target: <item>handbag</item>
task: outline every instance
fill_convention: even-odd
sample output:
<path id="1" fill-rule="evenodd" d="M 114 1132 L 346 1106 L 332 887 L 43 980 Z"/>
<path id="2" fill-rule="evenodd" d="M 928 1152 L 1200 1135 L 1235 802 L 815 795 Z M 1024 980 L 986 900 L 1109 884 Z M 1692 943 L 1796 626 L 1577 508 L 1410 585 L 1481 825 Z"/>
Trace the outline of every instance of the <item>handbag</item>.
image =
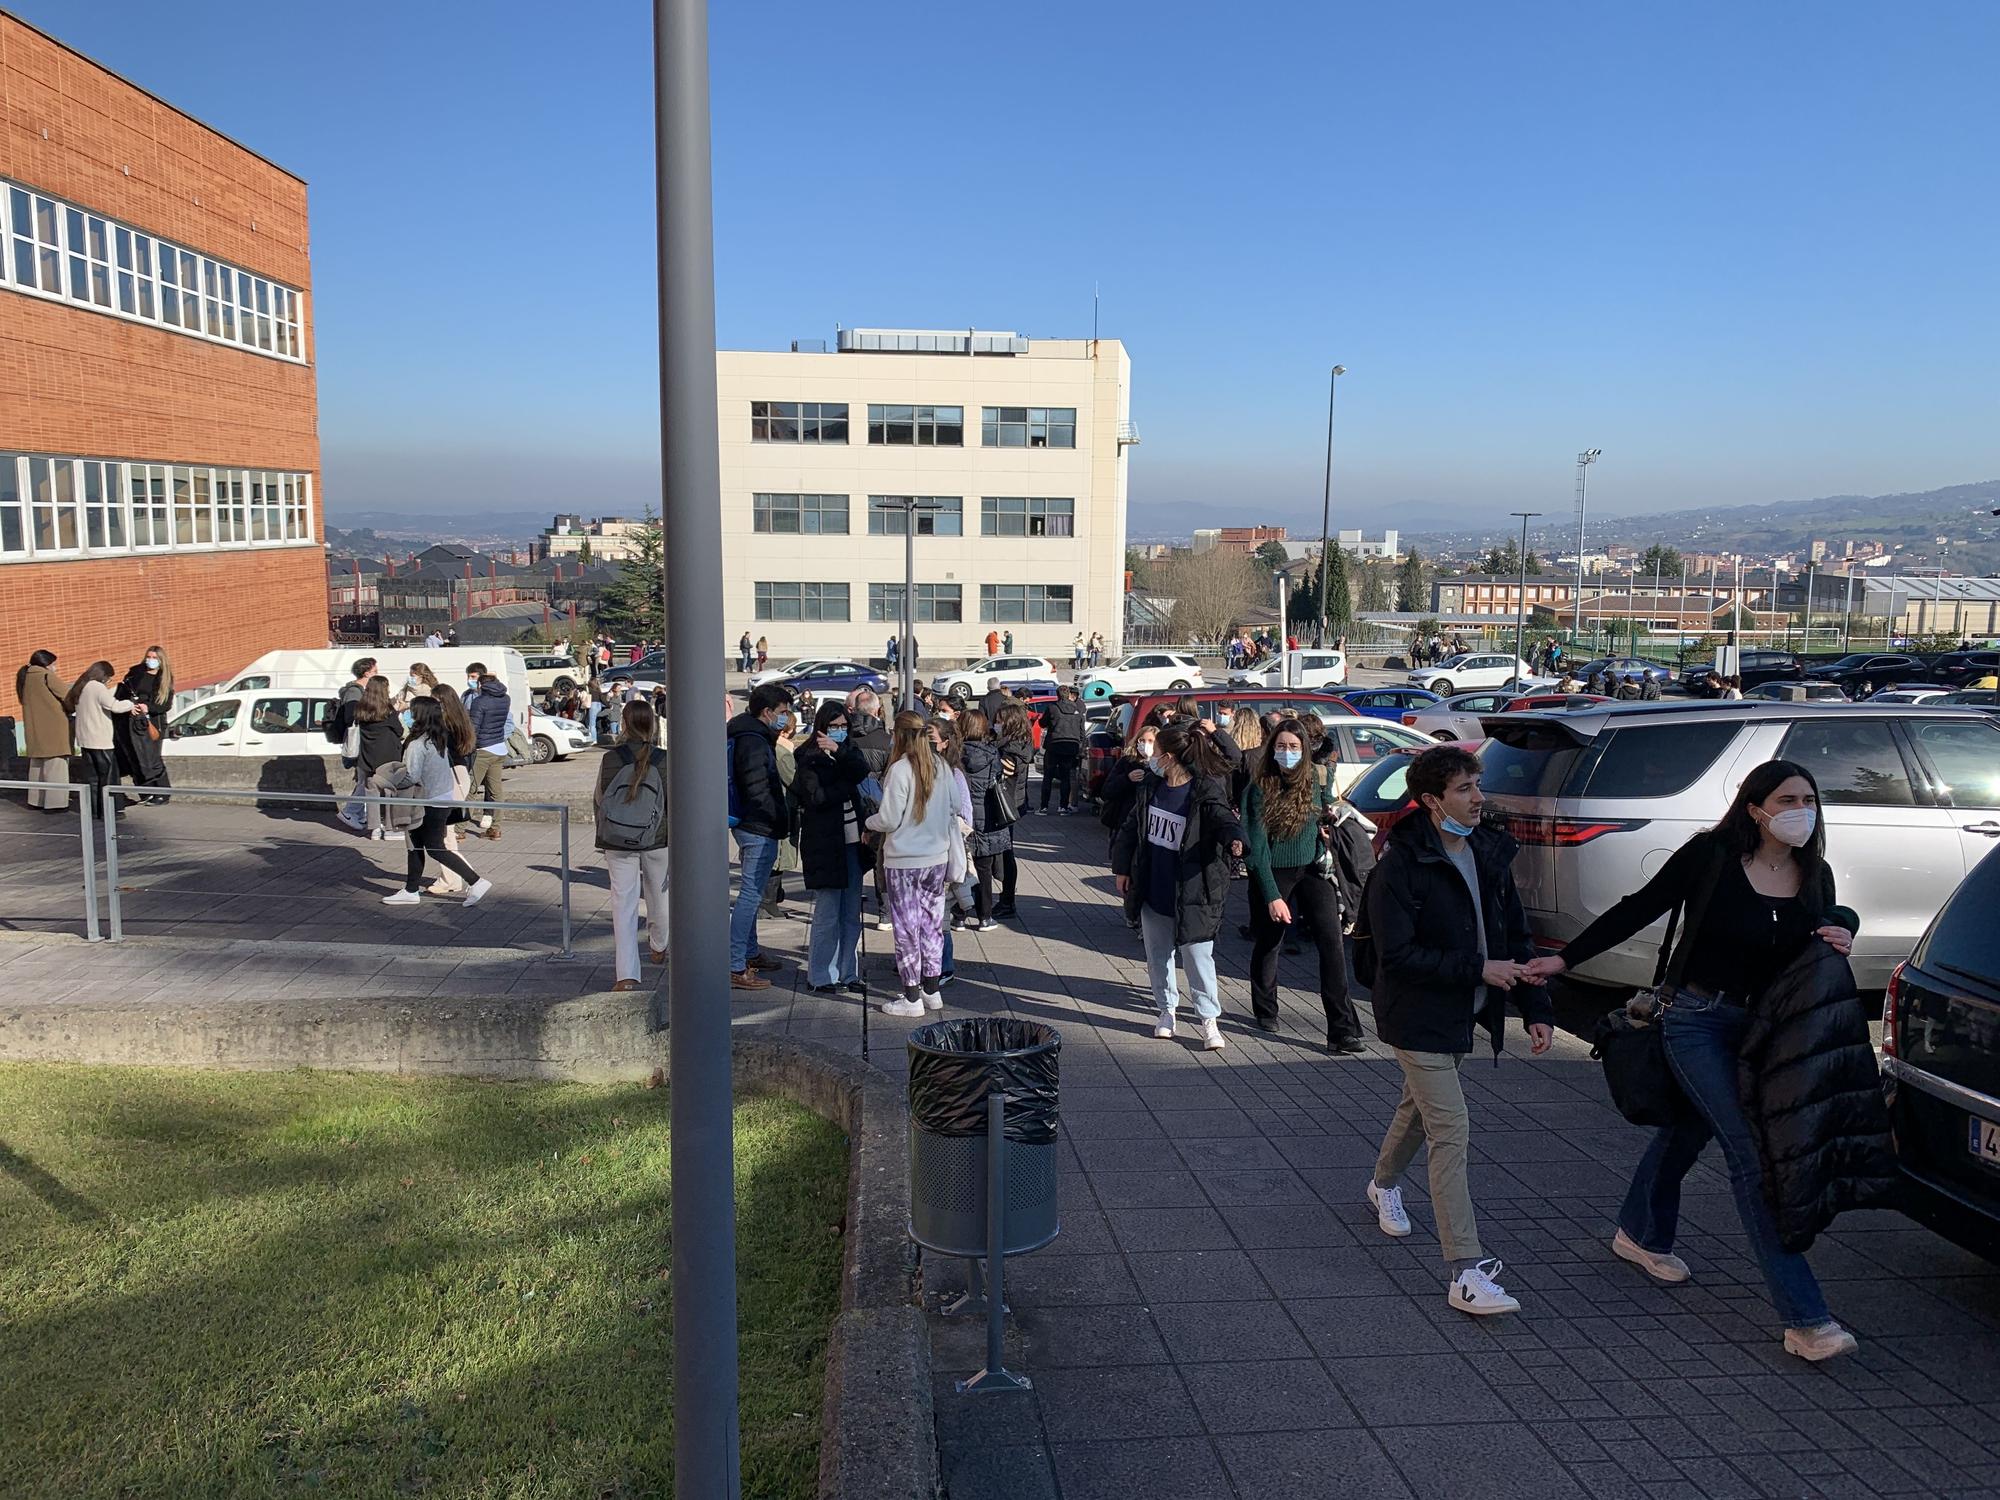
<path id="1" fill-rule="evenodd" d="M 988 831 L 1010 827 L 1019 820 L 1019 809 L 1011 798 L 1011 783 L 1004 777 L 997 776 L 986 792 L 986 823 Z"/>
<path id="2" fill-rule="evenodd" d="M 1694 1111 L 1666 1055 L 1661 1017 L 1681 979 L 1686 963 L 1671 964 L 1674 935 L 1683 908 L 1678 906 L 1670 913 L 1651 988 L 1601 1017 L 1594 1029 L 1591 1056 L 1603 1064 L 1606 1083 L 1615 1109 L 1632 1124 L 1655 1127 L 1672 1126 L 1695 1118 Z M 1686 928 L 1690 937 L 1698 931 L 1714 881 L 1701 883 Z"/>
<path id="3" fill-rule="evenodd" d="M 971 865 L 967 844 L 971 829 L 963 819 L 954 814 L 947 849 L 947 884 L 953 886 L 962 885 L 967 880 Z"/>

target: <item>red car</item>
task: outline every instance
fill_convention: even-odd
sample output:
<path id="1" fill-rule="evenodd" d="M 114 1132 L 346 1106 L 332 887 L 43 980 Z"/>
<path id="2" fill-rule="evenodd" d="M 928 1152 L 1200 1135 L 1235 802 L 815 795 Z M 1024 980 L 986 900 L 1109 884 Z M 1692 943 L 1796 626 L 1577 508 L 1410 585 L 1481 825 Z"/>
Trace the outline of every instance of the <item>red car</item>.
<path id="1" fill-rule="evenodd" d="M 1383 849 L 1389 830 L 1398 822 L 1417 810 L 1417 803 L 1406 791 L 1405 778 L 1416 749 L 1398 749 L 1373 765 L 1347 791 L 1345 800 L 1376 826 L 1373 844 L 1378 856 Z M 1487 741 L 1441 741 L 1477 755 L 1481 753 Z"/>

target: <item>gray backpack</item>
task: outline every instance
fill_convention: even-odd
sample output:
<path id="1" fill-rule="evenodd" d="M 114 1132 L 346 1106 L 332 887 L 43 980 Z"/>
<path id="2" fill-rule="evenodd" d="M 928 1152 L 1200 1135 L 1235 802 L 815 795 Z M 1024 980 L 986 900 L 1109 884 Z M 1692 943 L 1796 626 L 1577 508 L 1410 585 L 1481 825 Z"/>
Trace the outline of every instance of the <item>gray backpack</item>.
<path id="1" fill-rule="evenodd" d="M 650 756 L 642 772 L 629 745 L 617 749 L 621 763 L 599 802 L 596 821 L 597 843 L 608 850 L 639 851 L 657 846 L 665 815 L 666 801 L 662 756 L 657 752 Z"/>

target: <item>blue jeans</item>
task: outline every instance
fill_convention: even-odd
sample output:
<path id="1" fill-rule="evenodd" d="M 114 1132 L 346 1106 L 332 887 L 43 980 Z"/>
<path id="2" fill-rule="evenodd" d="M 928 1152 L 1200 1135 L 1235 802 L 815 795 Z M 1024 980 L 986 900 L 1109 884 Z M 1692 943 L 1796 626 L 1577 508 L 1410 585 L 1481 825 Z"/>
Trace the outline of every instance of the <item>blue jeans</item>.
<path id="1" fill-rule="evenodd" d="M 843 887 L 813 889 L 813 912 L 811 921 L 808 975 L 810 985 L 828 986 L 846 983 L 857 977 L 856 953 L 861 931 L 862 868 L 857 845 L 846 845 L 847 884 Z"/>
<path id="2" fill-rule="evenodd" d="M 587 707 L 586 722 L 586 734 L 591 745 L 595 746 L 598 741 L 598 724 L 603 711 L 603 704 L 598 701 L 591 701 Z"/>
<path id="3" fill-rule="evenodd" d="M 1637 1168 L 1618 1218 L 1622 1229 L 1639 1245 L 1660 1254 L 1671 1250 L 1676 1236 L 1681 1182 L 1711 1136 L 1720 1142 L 1736 1207 L 1775 1308 L 1786 1328 L 1811 1327 L 1829 1317 L 1822 1291 L 1804 1255 L 1782 1250 L 1774 1220 L 1763 1195 L 1762 1166 L 1739 1100 L 1737 1084 L 1738 1055 L 1748 1018 L 1742 1008 L 1683 995 L 1663 1012 L 1663 1036 L 1669 1063 L 1700 1118 L 1658 1130 Z"/>
<path id="4" fill-rule="evenodd" d="M 1212 941 L 1175 945 L 1175 919 L 1164 915 L 1145 904 L 1140 911 L 1144 945 L 1155 1004 L 1162 1017 L 1171 1019 L 1178 1007 L 1178 989 L 1174 968 L 1176 953 L 1186 972 L 1196 1017 L 1204 1021 L 1217 1019 L 1221 1015 Z"/>
<path id="5" fill-rule="evenodd" d="M 731 972 L 744 972 L 749 958 L 761 955 L 756 932 L 757 918 L 764 892 L 778 856 L 778 840 L 739 828 L 731 830 L 739 851 L 739 887 L 730 922 Z"/>

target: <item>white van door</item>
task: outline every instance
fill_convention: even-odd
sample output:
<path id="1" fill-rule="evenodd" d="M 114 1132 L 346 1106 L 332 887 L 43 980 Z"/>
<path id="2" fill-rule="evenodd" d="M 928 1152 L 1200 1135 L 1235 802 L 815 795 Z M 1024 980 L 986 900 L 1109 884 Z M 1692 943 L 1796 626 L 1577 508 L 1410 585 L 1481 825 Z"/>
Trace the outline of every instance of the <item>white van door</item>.
<path id="1" fill-rule="evenodd" d="M 242 728 L 242 754 L 264 758 L 307 755 L 322 756 L 339 753 L 339 746 L 326 739 L 325 728 L 334 715 L 337 700 L 331 696 L 295 692 L 271 691 L 249 695 L 246 700 L 251 706 Z"/>
<path id="2" fill-rule="evenodd" d="M 164 757 L 182 755 L 235 755 L 240 753 L 244 721 L 244 699 L 231 695 L 205 699 L 192 707 L 170 716 L 160 747 Z"/>

